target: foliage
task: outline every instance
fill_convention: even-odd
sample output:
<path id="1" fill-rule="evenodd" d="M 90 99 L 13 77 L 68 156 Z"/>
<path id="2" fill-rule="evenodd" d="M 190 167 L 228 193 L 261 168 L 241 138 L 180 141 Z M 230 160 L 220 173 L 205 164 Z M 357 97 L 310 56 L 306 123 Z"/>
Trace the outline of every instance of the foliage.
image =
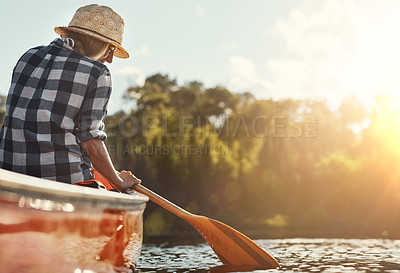
<path id="1" fill-rule="evenodd" d="M 369 113 L 355 98 L 348 99 L 336 110 L 331 110 L 325 102 L 304 100 L 257 100 L 250 93 L 236 94 L 222 87 L 206 88 L 199 82 L 190 82 L 181 86 L 167 75 L 156 74 L 147 78 L 144 86 L 129 88 L 124 98 L 135 101 L 136 107 L 128 114 L 120 113 L 108 118 L 108 125 L 115 123 L 119 126 L 108 126 L 110 136 L 107 141 L 109 148 L 114 146 L 112 157 L 118 168 L 131 169 L 151 188 L 192 212 L 219 219 L 237 227 L 255 230 L 262 230 L 272 236 L 273 232 L 290 237 L 295 234 L 310 235 L 323 230 L 325 235 L 350 236 L 365 234 L 369 236 L 400 235 L 396 213 L 400 210 L 400 170 L 398 166 L 400 151 L 397 141 L 400 137 L 399 112 L 390 105 L 391 100 L 377 97 L 375 110 Z M 169 222 L 164 232 L 189 228 L 178 221 L 164 216 Z M 149 222 L 161 218 L 160 211 L 151 206 L 147 211 Z"/>

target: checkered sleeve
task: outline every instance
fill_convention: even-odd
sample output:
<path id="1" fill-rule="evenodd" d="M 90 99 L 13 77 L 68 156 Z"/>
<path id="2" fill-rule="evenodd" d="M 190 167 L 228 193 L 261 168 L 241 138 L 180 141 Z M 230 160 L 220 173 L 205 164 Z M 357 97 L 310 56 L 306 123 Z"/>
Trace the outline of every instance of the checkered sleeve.
<path id="1" fill-rule="evenodd" d="M 107 107 L 111 92 L 111 77 L 108 69 L 104 69 L 98 78 L 90 84 L 88 90 L 81 107 L 77 125 L 76 134 L 79 143 L 90 140 L 94 138 L 105 140 L 107 137 L 105 130 L 104 119 L 107 113 Z"/>

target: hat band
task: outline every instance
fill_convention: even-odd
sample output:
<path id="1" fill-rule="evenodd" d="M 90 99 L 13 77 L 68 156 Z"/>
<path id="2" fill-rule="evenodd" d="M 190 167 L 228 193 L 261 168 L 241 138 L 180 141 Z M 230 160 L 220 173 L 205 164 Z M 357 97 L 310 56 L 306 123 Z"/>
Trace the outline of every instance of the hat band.
<path id="1" fill-rule="evenodd" d="M 69 26 L 67 27 L 71 27 L 84 30 L 89 31 L 101 36 L 114 42 L 115 42 L 121 46 L 122 46 L 121 43 L 116 40 L 106 36 L 98 32 L 94 31 L 90 29 L 77 26 Z"/>

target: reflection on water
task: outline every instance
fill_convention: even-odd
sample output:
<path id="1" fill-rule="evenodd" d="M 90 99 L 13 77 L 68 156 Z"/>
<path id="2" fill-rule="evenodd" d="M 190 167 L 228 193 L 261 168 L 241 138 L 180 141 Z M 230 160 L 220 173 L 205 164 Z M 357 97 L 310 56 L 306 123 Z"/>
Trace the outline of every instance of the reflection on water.
<path id="1" fill-rule="evenodd" d="M 366 239 L 276 239 L 273 240 L 255 240 L 259 245 L 265 249 L 280 262 L 283 267 L 279 270 L 265 270 L 258 268 L 227 266 L 223 266 L 211 249 L 206 243 L 195 245 L 144 245 L 136 272 L 216 272 L 228 272 L 327 272 L 396 272 L 400 273 L 400 240 Z"/>

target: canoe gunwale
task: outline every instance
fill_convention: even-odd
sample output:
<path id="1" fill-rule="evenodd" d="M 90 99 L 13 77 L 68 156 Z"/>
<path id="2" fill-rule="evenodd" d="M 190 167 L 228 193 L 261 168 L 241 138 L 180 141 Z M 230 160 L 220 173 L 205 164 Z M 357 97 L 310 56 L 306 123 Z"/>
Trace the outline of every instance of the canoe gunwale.
<path id="1" fill-rule="evenodd" d="M 145 208 L 148 197 L 138 193 L 130 194 L 126 194 L 67 184 L 34 177 L 0 169 L 0 198 L 4 200 L 17 202 L 22 198 L 28 198 L 46 200 L 62 203 L 70 203 L 75 207 L 87 207 L 108 209 L 117 210 L 141 210 Z"/>

